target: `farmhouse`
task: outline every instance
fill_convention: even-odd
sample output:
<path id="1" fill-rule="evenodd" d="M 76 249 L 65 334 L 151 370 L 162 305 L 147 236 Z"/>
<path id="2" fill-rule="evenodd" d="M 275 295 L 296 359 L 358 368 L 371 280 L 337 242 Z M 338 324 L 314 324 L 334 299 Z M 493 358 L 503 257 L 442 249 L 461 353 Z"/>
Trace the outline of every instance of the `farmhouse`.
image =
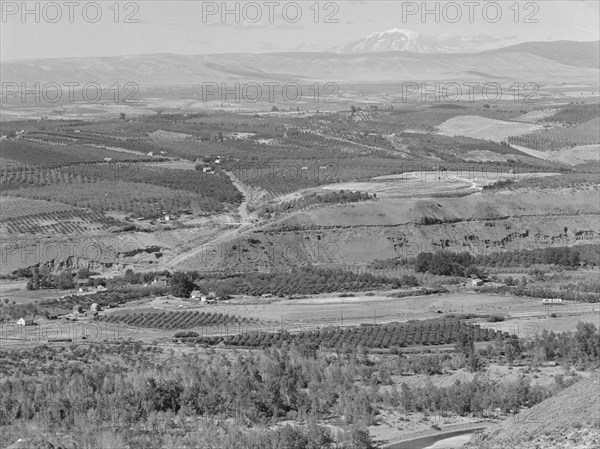
<path id="1" fill-rule="evenodd" d="M 190 298 L 197 299 L 199 299 L 203 297 L 203 294 L 198 290 L 193 290 L 190 295 Z"/>
<path id="2" fill-rule="evenodd" d="M 483 285 L 484 282 L 476 276 L 474 275 L 473 274 L 469 280 L 468 279 L 467 285 L 471 287 L 474 287 Z"/>
<path id="3" fill-rule="evenodd" d="M 22 326 L 30 326 L 35 325 L 33 317 L 22 317 L 18 320 L 17 321 L 17 325 Z"/>
<path id="4" fill-rule="evenodd" d="M 161 276 L 155 277 L 151 284 L 153 285 L 160 286 L 167 286 L 167 277 L 162 275 Z"/>

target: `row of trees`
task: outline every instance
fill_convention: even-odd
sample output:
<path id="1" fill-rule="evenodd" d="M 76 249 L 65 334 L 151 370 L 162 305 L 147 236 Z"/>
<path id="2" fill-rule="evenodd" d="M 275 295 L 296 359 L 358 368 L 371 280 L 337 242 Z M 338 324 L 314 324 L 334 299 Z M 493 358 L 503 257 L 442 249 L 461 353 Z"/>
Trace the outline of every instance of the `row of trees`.
<path id="1" fill-rule="evenodd" d="M 467 325 L 463 322 L 452 320 L 433 320 L 416 323 L 377 325 L 345 328 L 324 328 L 319 331 L 308 331 L 291 334 L 287 332 L 268 333 L 264 332 L 247 333 L 236 335 L 213 337 L 189 337 L 183 341 L 200 342 L 215 345 L 222 344 L 234 346 L 257 347 L 280 347 L 285 343 L 291 343 L 326 348 L 356 347 L 373 348 L 394 348 L 415 345 L 432 345 L 449 344 L 457 341 L 469 356 L 474 352 L 473 347 L 474 342 L 485 341 L 492 341 L 510 337 L 492 329 L 482 329 L 478 326 Z"/>
<path id="2" fill-rule="evenodd" d="M 58 274 L 53 274 L 47 266 L 43 265 L 38 268 L 38 266 L 31 267 L 29 272 L 31 275 L 26 285 L 27 290 L 35 290 L 52 288 L 65 289 L 71 289 L 75 287 L 74 274 L 71 270 L 66 270 Z"/>
<path id="3" fill-rule="evenodd" d="M 320 204 L 342 204 L 376 199 L 376 194 L 370 194 L 367 192 L 355 192 L 340 190 L 339 192 L 335 192 L 319 195 L 314 193 L 304 197 L 288 201 L 278 204 L 273 204 L 261 207 L 258 211 L 259 217 L 268 217 L 272 214 L 286 212 Z"/>
<path id="4" fill-rule="evenodd" d="M 473 255 L 467 252 L 458 253 L 444 250 L 440 251 L 419 253 L 415 258 L 379 260 L 374 261 L 371 265 L 374 269 L 391 269 L 401 266 L 408 266 L 419 272 L 427 272 L 432 274 L 450 276 L 467 276 L 474 274 L 481 277 L 485 275 L 484 269 L 488 267 L 525 267 L 536 264 L 555 265 L 565 267 L 578 267 L 583 263 L 594 266 L 600 265 L 600 246 L 595 244 L 572 247 L 551 247 L 498 252 L 482 255 Z M 566 235 L 569 230 L 566 226 L 563 231 Z"/>
<path id="5" fill-rule="evenodd" d="M 339 269 L 312 267 L 302 267 L 293 269 L 288 272 L 268 273 L 251 272 L 226 277 L 222 276 L 207 276 L 197 272 L 175 272 L 170 280 L 171 293 L 176 296 L 188 298 L 193 289 L 197 289 L 204 293 L 215 292 L 219 298 L 225 299 L 234 294 L 254 295 L 271 294 L 278 296 L 343 291 L 361 291 L 379 288 L 398 288 L 402 286 L 404 281 L 412 287 L 415 282 L 414 278 L 399 279 L 377 276 L 367 273 L 355 273 Z"/>
<path id="6" fill-rule="evenodd" d="M 473 274 L 481 278 L 485 272 L 475 265 L 475 259 L 469 252 L 457 253 L 446 251 L 438 251 L 434 253 L 420 253 L 415 259 L 413 263 L 413 268 L 418 272 L 428 272 L 435 275 L 456 276 L 468 277 Z"/>

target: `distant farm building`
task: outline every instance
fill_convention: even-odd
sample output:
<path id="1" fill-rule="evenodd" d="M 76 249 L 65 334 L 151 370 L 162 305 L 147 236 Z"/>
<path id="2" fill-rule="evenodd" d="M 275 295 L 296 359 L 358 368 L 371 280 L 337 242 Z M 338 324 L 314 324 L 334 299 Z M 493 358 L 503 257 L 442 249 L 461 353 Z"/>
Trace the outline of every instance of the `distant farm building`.
<path id="1" fill-rule="evenodd" d="M 83 306 L 81 305 L 77 305 L 73 307 L 72 312 L 74 314 L 80 314 L 84 312 Z"/>
<path id="2" fill-rule="evenodd" d="M 34 321 L 33 317 L 23 317 L 18 320 L 17 321 L 17 325 L 22 326 L 32 326 L 35 324 Z"/>
<path id="3" fill-rule="evenodd" d="M 467 285 L 471 287 L 474 287 L 483 285 L 484 281 L 475 276 L 472 276 L 468 281 Z"/>
<path id="4" fill-rule="evenodd" d="M 90 312 L 91 311 L 99 312 L 101 310 L 101 306 L 97 303 L 93 303 L 90 308 Z"/>
<path id="5" fill-rule="evenodd" d="M 157 276 L 159 277 L 155 277 L 151 284 L 157 286 L 166 286 L 167 284 L 167 277 L 165 276 Z"/>

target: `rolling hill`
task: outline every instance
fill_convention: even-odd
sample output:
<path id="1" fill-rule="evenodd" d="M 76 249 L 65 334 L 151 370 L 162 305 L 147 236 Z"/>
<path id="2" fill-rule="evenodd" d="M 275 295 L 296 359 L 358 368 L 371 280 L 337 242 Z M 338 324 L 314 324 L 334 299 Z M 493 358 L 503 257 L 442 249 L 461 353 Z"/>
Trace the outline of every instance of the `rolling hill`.
<path id="1" fill-rule="evenodd" d="M 9 61 L 2 64 L 1 74 L 3 81 L 27 84 L 66 80 L 84 83 L 96 82 L 102 85 L 111 85 L 116 82 L 133 82 L 141 87 L 166 86 L 201 86 L 203 82 L 224 82 L 265 81 L 309 83 L 315 82 L 356 83 L 397 83 L 413 81 L 486 81 L 491 77 L 524 82 L 535 81 L 541 84 L 545 81 L 560 83 L 564 81 L 597 83 L 599 78 L 597 43 L 563 42 L 530 43 L 489 52 L 469 54 L 429 54 L 400 51 L 343 54 L 327 53 L 206 54 L 202 55 L 153 54 L 118 57 L 49 59 Z"/>
<path id="2" fill-rule="evenodd" d="M 553 42 L 530 42 L 520 44 L 486 52 L 489 54 L 499 54 L 519 52 L 526 53 L 534 55 L 563 64 L 580 67 L 595 68 L 600 68 L 600 41 L 586 42 L 558 41 Z"/>
<path id="3" fill-rule="evenodd" d="M 466 447 L 470 449 L 528 449 L 539 448 L 552 449 L 591 448 L 600 446 L 600 376 L 597 371 L 592 376 L 573 385 L 550 398 L 525 411 L 523 415 L 517 415 L 473 437 Z"/>

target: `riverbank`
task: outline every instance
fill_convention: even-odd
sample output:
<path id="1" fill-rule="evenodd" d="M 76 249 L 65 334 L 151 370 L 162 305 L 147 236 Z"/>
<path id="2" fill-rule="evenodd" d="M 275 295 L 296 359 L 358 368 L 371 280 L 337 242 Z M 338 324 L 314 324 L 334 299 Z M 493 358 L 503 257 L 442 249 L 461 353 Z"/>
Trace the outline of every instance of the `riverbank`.
<path id="1" fill-rule="evenodd" d="M 414 432 L 392 440 L 381 446 L 385 449 L 403 449 L 425 447 L 435 443 L 439 439 L 449 438 L 467 433 L 473 433 L 477 431 L 485 429 L 498 421 L 481 421 L 472 423 L 441 426 L 441 430 L 427 430 L 418 432 Z M 419 446 L 420 443 L 427 445 Z"/>

